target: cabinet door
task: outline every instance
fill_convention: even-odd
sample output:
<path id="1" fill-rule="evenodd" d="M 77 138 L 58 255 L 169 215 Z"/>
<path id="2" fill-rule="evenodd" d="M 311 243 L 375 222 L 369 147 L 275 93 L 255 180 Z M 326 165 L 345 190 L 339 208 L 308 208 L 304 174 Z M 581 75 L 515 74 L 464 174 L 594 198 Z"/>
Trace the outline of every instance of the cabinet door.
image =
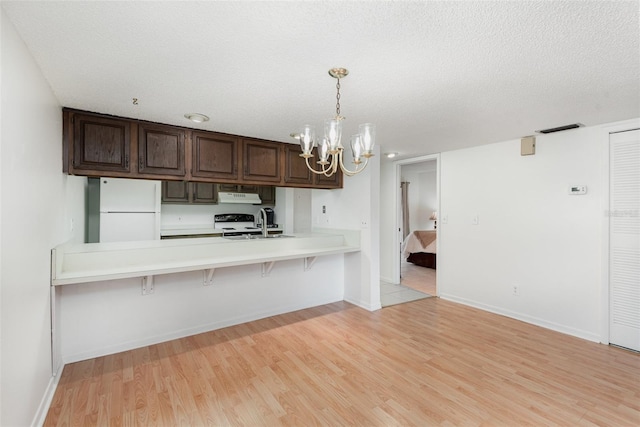
<path id="1" fill-rule="evenodd" d="M 218 191 L 221 192 L 238 192 L 238 185 L 236 184 L 218 184 Z"/>
<path id="2" fill-rule="evenodd" d="M 192 175 L 198 177 L 203 177 L 217 179 L 227 179 L 236 180 L 238 177 L 238 139 L 236 136 L 219 134 L 211 132 L 202 132 L 194 131 L 192 134 L 192 153 L 193 160 Z"/>
<path id="3" fill-rule="evenodd" d="M 238 186 L 238 192 L 245 193 L 258 193 L 259 191 L 260 186 L 256 185 L 250 185 L 244 184 Z"/>
<path id="4" fill-rule="evenodd" d="M 192 202 L 195 203 L 209 204 L 213 204 L 217 203 L 217 197 L 216 184 L 208 183 L 195 182 L 191 183 L 192 197 Z"/>
<path id="5" fill-rule="evenodd" d="M 328 189 L 343 188 L 343 175 L 342 171 L 338 168 L 338 171 L 333 175 L 329 177 L 321 174 L 319 175 L 315 175 L 314 180 L 314 187 L 317 188 Z"/>
<path id="6" fill-rule="evenodd" d="M 258 193 L 263 205 L 275 205 L 276 201 L 276 187 L 272 186 L 260 186 L 258 189 Z"/>
<path id="7" fill-rule="evenodd" d="M 299 155 L 303 153 L 299 145 L 286 144 L 284 148 L 285 158 L 285 172 L 284 179 L 285 183 L 302 184 L 308 186 L 312 186 L 313 182 L 313 173 L 308 168 L 304 158 Z"/>
<path id="8" fill-rule="evenodd" d="M 184 181 L 162 181 L 162 203 L 189 203 L 189 183 Z"/>
<path id="9" fill-rule="evenodd" d="M 254 181 L 279 183 L 281 179 L 280 168 L 280 149 L 282 144 L 273 142 L 243 139 L 243 160 L 244 166 L 243 175 L 243 179 L 249 181 Z"/>
<path id="10" fill-rule="evenodd" d="M 95 171 L 130 172 L 129 158 L 130 154 L 130 122 L 126 120 L 89 115 L 73 114 L 73 168 L 82 170 Z"/>
<path id="11" fill-rule="evenodd" d="M 140 123 L 138 135 L 139 173 L 144 174 L 180 176 L 185 176 L 185 138 L 186 132 L 184 129 L 168 126 L 144 123 Z"/>

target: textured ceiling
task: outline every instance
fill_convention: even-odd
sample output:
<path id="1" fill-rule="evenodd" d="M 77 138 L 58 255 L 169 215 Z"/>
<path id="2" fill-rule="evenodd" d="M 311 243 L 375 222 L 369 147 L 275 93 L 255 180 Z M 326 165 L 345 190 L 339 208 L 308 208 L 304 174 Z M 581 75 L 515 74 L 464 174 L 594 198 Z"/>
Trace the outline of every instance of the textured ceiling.
<path id="1" fill-rule="evenodd" d="M 343 1 L 269 2 L 196 2 L 2 1 L 1 5 L 30 50 L 63 106 L 292 143 L 288 135 L 307 122 L 320 127 L 323 120 L 335 114 L 335 82 L 326 71 L 336 66 L 349 68 L 350 75 L 342 81 L 341 103 L 346 135 L 355 131 L 360 122 L 375 122 L 382 152 L 397 151 L 404 158 L 511 139 L 531 134 L 536 130 L 577 122 L 589 125 L 640 117 L 640 38 L 638 1 L 493 1 L 351 2 Z M 199 112 L 212 117 L 209 123 L 195 125 L 182 117 L 186 112 Z M 138 107 L 131 104 L 134 97 L 139 99 Z"/>

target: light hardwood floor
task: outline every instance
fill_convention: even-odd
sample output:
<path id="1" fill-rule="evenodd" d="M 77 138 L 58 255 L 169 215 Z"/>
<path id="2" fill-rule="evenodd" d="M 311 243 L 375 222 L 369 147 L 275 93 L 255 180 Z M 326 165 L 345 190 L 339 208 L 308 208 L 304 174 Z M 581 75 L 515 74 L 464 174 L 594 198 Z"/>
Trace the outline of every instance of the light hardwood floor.
<path id="1" fill-rule="evenodd" d="M 280 425 L 369 426 L 409 425 L 536 426 L 638 426 L 640 419 L 640 356 L 635 353 L 579 339 L 434 297 L 370 312 L 342 302 L 299 311 L 126 352 L 66 365 L 46 420 L 46 426 L 63 425 L 215 425 L 276 426 Z"/>

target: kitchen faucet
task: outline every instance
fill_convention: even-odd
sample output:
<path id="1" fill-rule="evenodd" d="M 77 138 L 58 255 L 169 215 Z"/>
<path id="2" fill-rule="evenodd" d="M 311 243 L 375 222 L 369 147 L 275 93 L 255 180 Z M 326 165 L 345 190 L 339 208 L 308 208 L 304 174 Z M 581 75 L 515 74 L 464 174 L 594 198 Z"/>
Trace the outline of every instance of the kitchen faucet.
<path id="1" fill-rule="evenodd" d="M 267 237 L 268 235 L 267 222 L 267 214 L 264 208 L 261 208 L 260 211 L 261 216 L 262 220 L 262 225 L 261 223 L 262 229 L 262 233 L 263 237 Z"/>

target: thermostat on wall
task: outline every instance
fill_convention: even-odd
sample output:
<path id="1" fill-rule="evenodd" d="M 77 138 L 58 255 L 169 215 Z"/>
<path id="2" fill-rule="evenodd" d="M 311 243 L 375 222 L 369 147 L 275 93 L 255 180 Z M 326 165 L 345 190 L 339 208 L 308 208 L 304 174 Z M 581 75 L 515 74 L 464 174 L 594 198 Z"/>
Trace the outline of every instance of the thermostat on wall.
<path id="1" fill-rule="evenodd" d="M 583 185 L 578 185 L 576 186 L 570 186 L 569 189 L 569 194 L 572 195 L 583 195 L 587 193 L 587 187 Z"/>

